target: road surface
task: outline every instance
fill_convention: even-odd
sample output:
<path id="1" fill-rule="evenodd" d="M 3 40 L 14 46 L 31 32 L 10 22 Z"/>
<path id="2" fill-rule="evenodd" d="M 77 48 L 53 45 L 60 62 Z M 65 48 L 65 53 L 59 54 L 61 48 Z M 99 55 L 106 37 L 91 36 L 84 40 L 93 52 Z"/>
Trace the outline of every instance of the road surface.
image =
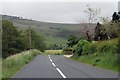
<path id="1" fill-rule="evenodd" d="M 33 61 L 26 65 L 11 78 L 117 78 L 118 76 L 118 74 L 114 72 L 100 68 L 91 66 L 91 65 L 80 63 L 79 62 L 68 59 L 61 55 L 38 55 Z"/>

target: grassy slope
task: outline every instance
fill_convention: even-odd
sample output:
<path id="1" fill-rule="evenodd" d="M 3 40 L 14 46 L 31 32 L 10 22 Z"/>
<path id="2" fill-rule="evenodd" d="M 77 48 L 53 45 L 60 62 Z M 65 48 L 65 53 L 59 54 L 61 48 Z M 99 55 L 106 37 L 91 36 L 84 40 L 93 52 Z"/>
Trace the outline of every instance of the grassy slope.
<path id="1" fill-rule="evenodd" d="M 27 20 L 29 19 L 25 20 L 17 20 L 12 18 L 14 17 L 3 16 L 3 19 L 6 19 L 12 21 L 16 27 L 17 26 L 20 30 L 23 30 L 28 29 L 29 26 L 35 30 L 38 34 L 40 34 L 45 37 L 46 41 L 48 44 L 48 45 L 53 44 L 61 44 L 65 46 L 66 46 L 66 41 L 67 37 L 71 34 L 75 34 L 79 36 L 82 35 L 83 31 L 82 33 L 83 30 L 80 29 L 82 29 L 82 25 L 78 24 L 65 24 L 53 23 L 43 22 L 32 20 Z M 92 28 L 94 28 L 93 26 Z"/>
<path id="2" fill-rule="evenodd" d="M 80 26 L 76 24 L 70 24 L 72 25 L 67 24 L 63 24 L 51 23 L 47 23 L 35 21 L 23 20 L 25 21 L 20 20 L 16 20 L 15 19 L 14 24 L 20 28 L 18 29 L 26 30 L 24 29 L 28 29 L 29 26 L 35 30 L 38 34 L 40 34 L 45 37 L 45 38 L 48 43 L 48 45 L 51 44 L 60 44 L 65 45 L 66 40 L 67 36 L 67 35 L 75 33 L 74 34 L 77 34 L 75 32 L 77 31 L 78 32 L 77 30 Z M 80 31 L 79 34 L 80 36 Z"/>
<path id="3" fill-rule="evenodd" d="M 10 78 L 12 76 L 18 71 L 26 64 L 30 62 L 33 58 L 39 54 L 41 54 L 41 52 L 35 49 L 34 49 L 30 51 L 25 51 L 21 53 L 17 54 L 14 55 L 7 58 L 2 61 L 2 78 Z"/>

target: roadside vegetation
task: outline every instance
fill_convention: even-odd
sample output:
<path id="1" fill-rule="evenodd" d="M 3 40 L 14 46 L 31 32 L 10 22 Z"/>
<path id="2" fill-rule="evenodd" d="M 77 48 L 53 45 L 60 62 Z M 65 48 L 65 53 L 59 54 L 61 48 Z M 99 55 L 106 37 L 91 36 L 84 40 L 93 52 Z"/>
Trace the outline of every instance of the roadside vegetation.
<path id="1" fill-rule="evenodd" d="M 49 23 L 39 22 L 32 20 L 25 19 L 21 19 L 18 17 L 14 17 L 13 20 L 10 16 L 5 16 L 4 14 L 3 18 L 7 17 L 9 18 L 10 17 L 10 19 L 5 20 L 1 20 L 0 23 L 2 22 L 2 31 L 1 29 L 2 35 L 2 41 L 0 41 L 2 44 L 2 59 L 4 60 L 0 60 L 0 66 L 2 63 L 2 72 L 0 69 L 0 77 L 5 78 L 10 78 L 26 64 L 28 64 L 32 59 L 33 61 L 34 57 L 44 52 L 44 54 L 51 55 L 74 55 L 70 58 L 72 59 L 81 62 L 93 65 L 93 66 L 97 66 L 115 71 L 120 71 L 120 62 L 118 59 L 120 56 L 120 35 L 119 31 L 120 27 L 120 20 L 115 20 L 119 18 L 113 18 L 112 21 L 105 18 L 101 17 L 102 23 L 98 22 L 96 22 L 98 18 L 100 13 L 100 9 L 95 9 L 95 10 L 88 5 L 87 6 L 87 10 L 85 10 L 85 14 L 87 14 L 88 22 L 87 22 L 80 24 L 65 24 Z M 116 17 L 115 15 L 112 17 Z M 46 38 L 47 40 L 44 39 Z"/>
<path id="2" fill-rule="evenodd" d="M 43 53 L 38 50 L 34 49 L 32 50 L 30 52 L 30 50 L 22 52 L 18 54 L 12 55 L 8 57 L 5 59 L 3 59 L 2 64 L 2 78 L 9 78 L 13 76 L 15 73 L 16 75 L 16 71 L 17 72 L 26 64 L 27 64 L 34 59 L 34 57 L 40 54 L 41 54 Z"/>
<path id="3" fill-rule="evenodd" d="M 100 32 L 95 33 L 95 37 L 94 39 L 96 40 L 90 40 L 90 36 L 88 37 L 88 34 L 87 37 L 89 38 L 86 38 L 82 39 L 84 38 L 78 40 L 78 42 L 71 47 L 72 49 L 73 47 L 73 57 L 70 58 L 78 61 L 90 64 L 94 66 L 98 66 L 104 68 L 115 71 L 120 71 L 120 64 L 119 60 L 120 54 L 119 49 L 120 43 L 119 45 L 120 40 L 120 36 L 118 32 L 118 31 L 120 24 L 119 22 L 115 23 L 111 22 L 109 24 L 108 22 L 107 28 L 104 27 L 104 29 L 107 29 L 108 30 L 104 30 L 104 31 L 103 33 L 103 28 L 100 28 L 99 29 Z M 74 41 L 73 39 L 70 41 Z M 112 24 L 112 29 L 111 27 Z M 97 36 L 100 35 L 99 37 Z M 109 39 L 108 37 L 109 35 Z"/>
<path id="4" fill-rule="evenodd" d="M 120 18 L 119 20 L 118 15 L 115 11 L 112 17 L 112 20 L 107 20 L 107 18 L 101 18 L 102 20 L 102 24 L 99 23 L 99 21 L 96 25 L 95 29 L 91 31 L 89 28 L 92 25 L 82 25 L 85 27 L 84 33 L 85 32 L 83 36 L 79 37 L 76 37 L 76 35 L 69 36 L 67 44 L 68 46 L 68 48 L 67 48 L 62 51 L 66 51 L 64 52 L 69 54 L 70 53 L 74 55 L 71 58 L 71 59 L 76 60 L 80 62 L 81 62 L 93 65 L 94 66 L 98 66 L 107 69 L 119 72 L 120 70 L 120 60 L 119 62 L 120 54 L 120 32 L 119 34 L 120 26 Z M 94 15 L 95 12 L 98 14 L 98 10 L 97 13 L 96 10 L 93 9 L 88 6 L 87 11 L 87 13 L 90 19 L 88 19 L 88 20 L 92 19 L 90 17 L 89 15 L 93 15 L 95 17 L 97 17 L 97 15 Z M 90 21 L 90 24 L 92 23 L 92 21 L 94 22 L 94 20 L 92 20 Z"/>
<path id="5" fill-rule="evenodd" d="M 20 30 L 15 26 L 14 25 L 11 21 L 5 20 L 0 21 L 2 22 L 2 61 L 1 59 L 0 64 L 2 64 L 2 71 L 0 71 L 0 76 L 2 76 L 2 78 L 10 78 L 12 76 L 18 71 L 26 64 L 28 64 L 32 59 L 33 61 L 33 58 L 39 54 L 42 54 L 46 48 L 46 43 L 43 41 L 45 41 L 44 37 L 43 37 L 39 35 L 31 28 L 30 27 L 26 30 Z"/>
<path id="6" fill-rule="evenodd" d="M 70 58 L 81 62 L 82 62 L 90 64 L 94 66 L 98 66 L 104 68 L 115 71 L 120 71 L 120 64 L 119 60 L 120 54 L 119 49 L 120 43 L 119 45 L 120 39 L 119 35 L 120 36 L 118 32 L 118 27 L 120 26 L 119 22 L 114 24 L 111 23 L 112 25 L 112 27 L 116 27 L 115 28 L 111 28 L 111 25 L 110 27 L 108 26 L 106 32 L 105 32 L 101 34 L 106 34 L 110 36 L 110 39 L 106 38 L 108 39 L 104 38 L 107 36 L 105 35 L 100 36 L 102 37 L 102 38 L 98 40 L 94 41 L 91 41 L 87 39 L 89 38 L 84 39 L 80 39 L 77 44 L 73 44 L 75 45 L 70 48 L 73 48 L 74 52 L 73 53 L 73 57 Z M 96 36 L 102 33 L 100 32 L 101 33 L 97 33 Z M 109 26 L 110 23 L 108 23 Z M 100 31 L 102 31 L 101 29 Z"/>
<path id="7" fill-rule="evenodd" d="M 46 45 L 44 41 L 44 38 L 36 33 L 33 29 L 29 28 L 26 30 L 18 30 L 17 27 L 14 26 L 13 23 L 7 20 L 2 20 L 2 57 L 3 59 L 15 54 L 19 53 L 26 50 L 33 49 L 37 49 L 41 51 L 44 51 L 46 49 Z"/>
<path id="8" fill-rule="evenodd" d="M 120 64 L 119 60 L 118 59 L 120 55 L 119 55 L 117 51 L 118 51 L 118 39 L 112 39 L 114 40 L 102 41 L 91 43 L 86 40 L 80 40 L 78 43 L 76 49 L 75 47 L 75 52 L 73 57 L 70 59 L 72 59 L 82 62 L 90 64 L 94 66 L 97 66 L 108 69 L 115 71 L 118 71 L 118 68 L 120 68 L 119 64 Z"/>

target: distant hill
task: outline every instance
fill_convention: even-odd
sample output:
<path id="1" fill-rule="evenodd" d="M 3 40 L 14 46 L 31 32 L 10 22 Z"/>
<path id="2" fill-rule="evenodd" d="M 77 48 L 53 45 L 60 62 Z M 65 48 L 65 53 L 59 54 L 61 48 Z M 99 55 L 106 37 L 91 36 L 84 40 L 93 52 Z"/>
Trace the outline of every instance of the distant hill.
<path id="1" fill-rule="evenodd" d="M 68 24 L 54 23 L 44 22 L 38 21 L 27 19 L 20 17 L 14 16 L 2 15 L 2 19 L 8 20 L 12 22 L 13 22 L 13 24 L 17 27 L 18 27 L 19 30 L 24 30 L 28 29 L 29 26 L 33 29 L 39 34 L 45 37 L 46 41 L 48 44 L 48 45 L 53 44 L 66 44 L 68 36 L 72 34 L 78 36 L 84 35 L 83 34 L 83 28 L 82 24 Z M 93 28 L 94 30 L 95 25 L 93 24 L 91 28 Z"/>

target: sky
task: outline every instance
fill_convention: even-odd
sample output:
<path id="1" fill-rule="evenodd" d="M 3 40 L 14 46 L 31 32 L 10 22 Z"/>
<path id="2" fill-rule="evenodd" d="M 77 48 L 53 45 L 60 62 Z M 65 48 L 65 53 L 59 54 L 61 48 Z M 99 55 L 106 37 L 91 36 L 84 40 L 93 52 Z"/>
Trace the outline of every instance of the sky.
<path id="1" fill-rule="evenodd" d="M 101 13 L 100 13 L 99 17 L 109 17 L 109 19 L 112 15 L 114 11 L 118 11 L 118 0 L 108 0 L 110 1 L 105 0 L 101 1 L 103 0 L 91 0 L 93 1 L 87 0 L 83 0 L 85 1 L 81 0 L 82 1 L 75 0 L 74 1 L 72 0 L 67 1 L 69 0 L 64 1 L 63 0 L 59 1 L 61 0 L 51 0 L 47 1 L 49 0 L 43 0 L 45 1 L 41 0 L 37 1 L 38 0 L 11 0 L 11 3 L 9 0 L 5 0 L 1 2 L 0 7 L 2 6 L 2 11 L 0 11 L 1 14 L 10 15 L 25 17 L 26 18 L 30 18 L 34 20 L 41 21 L 51 22 L 58 23 L 75 23 L 85 21 L 87 21 L 87 16 L 84 12 L 84 9 L 85 11 L 87 7 L 86 6 L 88 3 L 92 8 L 96 9 L 100 8 L 101 9 Z"/>

